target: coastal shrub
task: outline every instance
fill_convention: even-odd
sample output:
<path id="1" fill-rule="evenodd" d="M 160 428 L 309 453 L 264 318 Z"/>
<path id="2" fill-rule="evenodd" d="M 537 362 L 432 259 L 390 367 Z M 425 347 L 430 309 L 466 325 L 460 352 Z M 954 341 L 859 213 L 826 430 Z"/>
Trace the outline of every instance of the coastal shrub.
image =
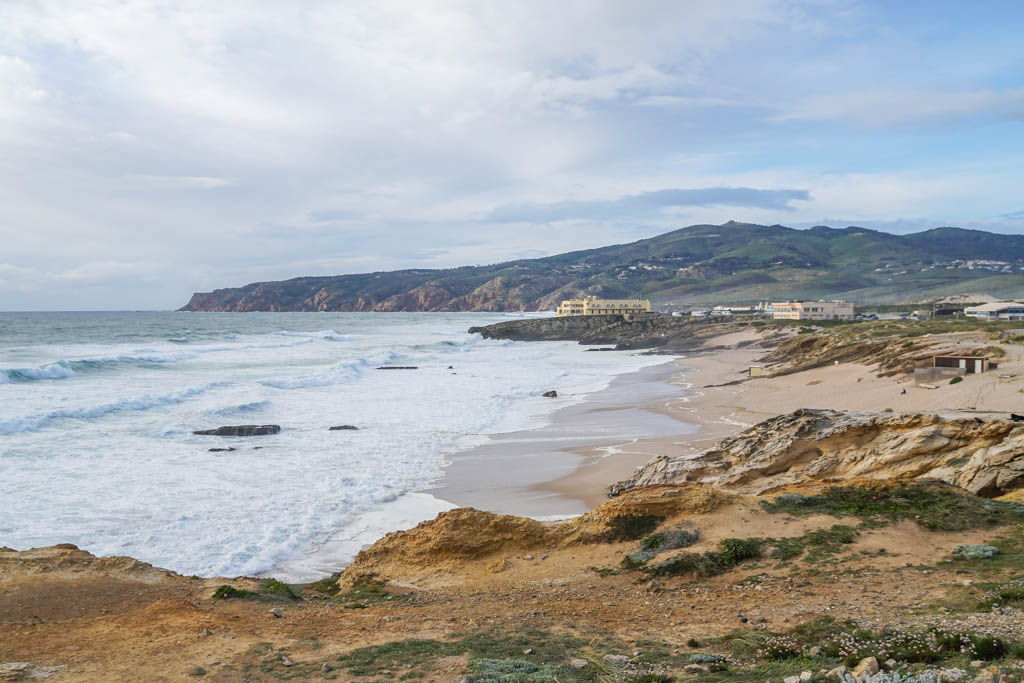
<path id="1" fill-rule="evenodd" d="M 800 656 L 803 650 L 800 645 L 794 638 L 787 636 L 773 636 L 766 639 L 762 644 L 758 651 L 758 656 L 761 658 L 775 661 L 793 658 Z"/>
<path id="2" fill-rule="evenodd" d="M 627 569 L 634 569 L 643 566 L 651 559 L 656 556 L 655 552 L 647 550 L 639 550 L 627 554 L 623 559 L 622 566 Z"/>
<path id="3" fill-rule="evenodd" d="M 296 600 L 301 597 L 288 585 L 276 579 L 269 578 L 260 583 L 260 593 L 266 595 L 278 596 L 292 600 Z"/>
<path id="4" fill-rule="evenodd" d="M 756 558 L 761 556 L 762 540 L 752 538 L 746 539 L 726 538 L 719 542 L 721 558 L 728 567 L 737 564 L 746 559 Z"/>
<path id="5" fill-rule="evenodd" d="M 690 663 L 701 664 L 716 664 L 726 662 L 726 657 L 720 654 L 708 653 L 694 653 L 688 656 L 688 660 Z"/>
<path id="6" fill-rule="evenodd" d="M 600 539 L 605 542 L 614 542 L 636 540 L 651 534 L 664 520 L 664 516 L 644 515 L 625 515 L 613 518 L 608 522 L 605 532 Z"/>
<path id="7" fill-rule="evenodd" d="M 718 552 L 705 552 L 703 553 L 684 553 L 644 568 L 650 573 L 656 576 L 690 575 L 702 578 L 718 575 L 726 571 L 729 567 Z"/>
<path id="8" fill-rule="evenodd" d="M 477 683 L 558 683 L 555 668 L 550 666 L 541 666 L 528 661 L 515 659 L 478 659 L 470 663 L 470 680 Z"/>
<path id="9" fill-rule="evenodd" d="M 990 558 L 999 553 L 999 549 L 994 546 L 982 544 L 964 544 L 954 547 L 953 554 L 969 559 L 985 559 Z"/>
<path id="10" fill-rule="evenodd" d="M 928 530 L 956 531 L 1024 521 L 1024 505 L 1008 501 L 994 501 L 955 491 L 951 488 L 931 483 L 916 483 L 902 487 L 889 489 L 871 489 L 855 487 L 833 487 L 817 495 L 803 496 L 798 501 L 788 496 L 778 496 L 771 500 L 762 501 L 761 505 L 767 512 L 797 515 L 826 514 L 838 517 L 854 516 L 873 526 L 911 519 Z"/>
<path id="11" fill-rule="evenodd" d="M 648 549 L 663 551 L 691 546 L 700 540 L 700 534 L 697 530 L 692 531 L 684 529 L 672 529 L 662 533 L 661 544 L 656 547 Z"/>
<path id="12" fill-rule="evenodd" d="M 954 377 L 950 379 L 949 384 L 955 384 L 959 383 L 963 381 L 963 377 Z"/>
<path id="13" fill-rule="evenodd" d="M 238 589 L 226 584 L 218 587 L 215 591 L 212 596 L 215 599 L 246 598 L 253 596 L 255 594 L 250 591 L 242 589 Z"/>

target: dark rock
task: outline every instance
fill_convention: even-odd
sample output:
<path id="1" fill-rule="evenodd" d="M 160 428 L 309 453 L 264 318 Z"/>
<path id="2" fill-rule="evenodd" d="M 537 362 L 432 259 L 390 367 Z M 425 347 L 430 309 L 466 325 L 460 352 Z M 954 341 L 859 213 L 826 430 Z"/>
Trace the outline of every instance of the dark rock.
<path id="1" fill-rule="evenodd" d="M 541 395 L 544 397 L 552 398 L 556 398 L 558 396 L 557 391 L 553 390 L 552 390 L 545 392 Z"/>
<path id="2" fill-rule="evenodd" d="M 214 429 L 193 431 L 193 434 L 200 435 L 223 436 L 230 436 L 234 437 L 243 436 L 250 436 L 269 435 L 278 433 L 282 428 L 278 425 L 235 425 L 233 426 L 222 426 Z"/>
<path id="3" fill-rule="evenodd" d="M 187 673 L 187 675 L 196 677 L 200 677 L 205 676 L 206 672 L 202 667 L 196 667 L 190 669 Z"/>
<path id="4" fill-rule="evenodd" d="M 351 425 L 339 425 L 335 426 L 331 426 L 328 431 L 349 430 L 358 430 L 359 428 L 355 426 Z"/>
<path id="5" fill-rule="evenodd" d="M 418 366 L 381 366 L 375 369 L 382 370 L 413 370 L 418 369 Z"/>
<path id="6" fill-rule="evenodd" d="M 225 448 L 212 448 L 208 449 L 208 452 L 227 452 L 234 451 L 237 449 L 233 447 L 227 447 Z"/>

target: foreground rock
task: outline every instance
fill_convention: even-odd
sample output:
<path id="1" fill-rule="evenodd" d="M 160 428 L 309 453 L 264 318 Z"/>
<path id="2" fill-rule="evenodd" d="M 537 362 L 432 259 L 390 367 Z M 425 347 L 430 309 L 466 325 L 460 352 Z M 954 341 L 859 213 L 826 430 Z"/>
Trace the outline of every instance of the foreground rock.
<path id="1" fill-rule="evenodd" d="M 282 428 L 278 425 L 235 425 L 233 426 L 222 426 L 214 429 L 193 431 L 193 434 L 200 435 L 220 436 L 229 437 L 239 437 L 256 436 L 277 434 Z"/>
<path id="2" fill-rule="evenodd" d="M 645 485 L 696 482 L 714 484 L 734 492 L 754 494 L 769 492 L 810 481 L 862 478 L 891 479 L 937 479 L 985 497 L 1008 495 L 1024 487 L 1024 425 L 1006 419 L 980 418 L 976 416 L 950 417 L 929 413 L 898 414 L 804 409 L 763 421 L 693 458 L 658 457 L 637 471 L 635 475 L 610 487 L 611 496 Z"/>

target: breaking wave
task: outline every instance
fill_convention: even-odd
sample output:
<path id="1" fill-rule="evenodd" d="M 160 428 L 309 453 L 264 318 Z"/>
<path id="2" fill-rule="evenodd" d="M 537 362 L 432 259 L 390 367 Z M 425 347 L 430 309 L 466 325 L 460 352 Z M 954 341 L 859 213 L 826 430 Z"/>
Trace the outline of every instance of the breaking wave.
<path id="1" fill-rule="evenodd" d="M 56 420 L 63 419 L 96 419 L 112 413 L 143 410 L 180 403 L 202 394 L 211 389 L 227 385 L 227 382 L 213 382 L 204 385 L 188 388 L 181 391 L 164 394 L 150 394 L 113 402 L 78 408 L 61 409 L 4 421 L 0 421 L 0 434 L 9 434 L 37 430 Z"/>

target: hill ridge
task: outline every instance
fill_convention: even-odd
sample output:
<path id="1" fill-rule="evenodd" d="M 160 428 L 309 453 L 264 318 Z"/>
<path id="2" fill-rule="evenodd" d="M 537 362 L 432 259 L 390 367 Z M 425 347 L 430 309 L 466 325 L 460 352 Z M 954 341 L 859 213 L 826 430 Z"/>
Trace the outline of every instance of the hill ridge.
<path id="1" fill-rule="evenodd" d="M 304 276 L 195 293 L 182 311 L 529 311 L 553 309 L 562 299 L 586 294 L 618 299 L 639 293 L 661 304 L 696 304 L 727 301 L 751 302 L 763 299 L 840 297 L 862 302 L 934 300 L 953 295 L 976 296 L 980 299 L 1024 296 L 1024 237 L 945 226 L 902 235 L 857 226 L 798 229 L 730 221 L 720 225 L 696 224 L 640 240 L 531 259 L 521 259 L 486 265 L 436 269 L 419 268 L 327 276 Z"/>

